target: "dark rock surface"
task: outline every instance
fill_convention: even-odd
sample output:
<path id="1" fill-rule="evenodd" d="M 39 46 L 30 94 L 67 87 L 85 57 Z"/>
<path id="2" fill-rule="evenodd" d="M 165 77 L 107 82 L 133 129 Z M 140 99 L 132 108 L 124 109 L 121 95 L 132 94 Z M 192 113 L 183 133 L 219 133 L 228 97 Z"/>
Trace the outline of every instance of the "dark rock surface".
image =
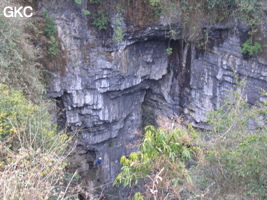
<path id="1" fill-rule="evenodd" d="M 178 35 L 176 39 L 170 41 L 166 32 L 167 28 L 161 24 L 157 24 L 134 33 L 125 31 L 124 40 L 117 44 L 112 40 L 112 30 L 97 32 L 95 28 L 87 24 L 87 17 L 81 13 L 81 9 L 86 8 L 86 4 L 76 5 L 73 0 L 50 0 L 45 2 L 39 1 L 39 8 L 48 10 L 52 17 L 54 17 L 63 46 L 67 51 L 71 60 L 66 67 L 65 76 L 55 73 L 47 97 L 56 98 L 62 102 L 62 106 L 65 110 L 67 126 L 73 130 L 80 129 L 81 142 L 84 153 L 91 152 L 92 156 L 88 158 L 87 163 L 98 157 L 102 157 L 103 162 L 99 176 L 100 183 L 108 183 L 112 182 L 120 170 L 119 160 L 122 155 L 127 155 L 131 152 L 136 150 L 142 127 L 142 116 L 149 118 L 151 123 L 155 123 L 157 116 L 165 116 L 170 119 L 177 115 L 183 117 L 186 122 L 198 127 L 205 127 L 206 114 L 219 106 L 227 91 L 235 86 L 235 79 L 237 75 L 241 78 L 246 77 L 248 81 L 245 91 L 246 100 L 252 105 L 257 101 L 266 101 L 260 94 L 261 89 L 267 89 L 267 60 L 262 56 L 251 58 L 246 58 L 240 53 L 241 39 L 248 28 L 236 20 L 236 25 L 217 26 L 211 29 L 209 40 L 204 51 L 198 48 L 191 42 L 184 43 Z M 166 51 L 169 43 L 173 53 L 169 56 Z M 179 29 L 179 24 L 174 25 Z M 263 25 L 261 30 L 265 30 Z"/>

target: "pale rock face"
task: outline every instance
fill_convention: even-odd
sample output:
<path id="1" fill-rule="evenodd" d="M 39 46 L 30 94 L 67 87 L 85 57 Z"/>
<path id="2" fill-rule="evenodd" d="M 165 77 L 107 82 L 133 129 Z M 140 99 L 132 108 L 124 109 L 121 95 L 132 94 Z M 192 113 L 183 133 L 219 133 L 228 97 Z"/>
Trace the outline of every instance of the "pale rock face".
<path id="1" fill-rule="evenodd" d="M 214 45 L 210 46 L 205 52 L 201 52 L 192 43 L 187 50 L 182 49 L 181 40 L 171 41 L 171 46 L 173 50 L 173 54 L 169 56 L 166 52 L 169 40 L 164 24 L 157 24 L 135 33 L 125 33 L 124 41 L 118 44 L 114 43 L 111 37 L 100 36 L 93 27 L 87 26 L 86 16 L 81 13 L 81 9 L 86 7 L 85 2 L 80 6 L 74 4 L 73 0 L 50 0 L 43 2 L 39 2 L 39 8 L 48 10 L 55 19 L 59 36 L 62 40 L 64 48 L 68 50 L 71 60 L 66 67 L 66 74 L 63 76 L 55 72 L 47 97 L 59 99 L 66 110 L 66 123 L 72 130 L 81 129 L 79 136 L 84 144 L 84 148 L 95 153 L 95 157 L 102 157 L 103 162 L 99 178 L 102 183 L 112 182 L 120 170 L 119 161 L 120 157 L 138 149 L 135 144 L 140 138 L 139 134 L 142 126 L 142 116 L 155 117 L 161 115 L 171 118 L 176 115 L 181 116 L 189 123 L 195 126 L 205 128 L 206 114 L 220 105 L 228 90 L 234 87 L 236 74 L 242 78 L 247 77 L 247 85 L 245 89 L 246 100 L 252 105 L 257 101 L 266 102 L 265 98 L 260 95 L 260 88 L 267 90 L 267 71 L 266 60 L 261 57 L 245 60 L 240 52 L 240 33 L 232 33 L 231 27 L 214 27 L 211 36 Z M 125 23 L 123 23 L 123 30 L 127 30 Z"/>

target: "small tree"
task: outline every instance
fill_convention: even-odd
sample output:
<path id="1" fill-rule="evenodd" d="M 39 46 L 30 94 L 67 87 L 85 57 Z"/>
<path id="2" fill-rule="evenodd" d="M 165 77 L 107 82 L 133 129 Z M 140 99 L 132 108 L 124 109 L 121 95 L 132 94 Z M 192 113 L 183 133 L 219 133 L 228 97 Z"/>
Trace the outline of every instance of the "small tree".
<path id="1" fill-rule="evenodd" d="M 178 129 L 167 131 L 161 128 L 156 129 L 152 126 L 147 126 L 145 129 L 145 135 L 142 143 L 140 146 L 140 151 L 138 152 L 131 153 L 128 158 L 124 155 L 120 161 L 123 166 L 122 171 L 117 177 L 113 183 L 118 186 L 121 182 L 125 186 L 130 186 L 137 185 L 141 179 L 144 186 L 144 190 L 135 194 L 134 199 L 142 199 L 143 194 L 146 198 L 144 199 L 149 199 L 153 197 L 153 199 L 163 199 L 167 197 L 169 199 L 180 197 L 180 193 L 183 189 L 183 187 L 187 187 L 191 185 L 191 180 L 186 167 L 186 161 L 192 161 L 197 158 L 200 151 L 196 144 L 196 139 L 200 136 L 190 126 L 188 130 Z"/>

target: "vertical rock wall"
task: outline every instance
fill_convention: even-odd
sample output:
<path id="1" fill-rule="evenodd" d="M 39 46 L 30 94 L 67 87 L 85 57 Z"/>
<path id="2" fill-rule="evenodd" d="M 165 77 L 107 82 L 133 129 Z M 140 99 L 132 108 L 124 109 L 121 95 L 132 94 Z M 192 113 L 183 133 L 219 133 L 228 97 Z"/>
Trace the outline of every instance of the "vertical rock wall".
<path id="1" fill-rule="evenodd" d="M 65 111 L 66 124 L 73 130 L 79 129 L 80 143 L 79 147 L 83 150 L 83 154 L 91 154 L 85 162 L 90 163 L 98 157 L 102 157 L 103 163 L 97 177 L 103 184 L 112 182 L 120 170 L 119 160 L 121 156 L 137 150 L 137 146 L 141 131 L 143 116 L 147 119 L 147 123 L 155 123 L 157 116 L 163 115 L 170 119 L 176 115 L 184 117 L 187 122 L 199 127 L 203 127 L 206 117 L 206 113 L 220 105 L 220 100 L 224 98 L 227 90 L 234 87 L 236 74 L 242 77 L 247 77 L 246 97 L 249 103 L 254 104 L 257 100 L 264 101 L 260 94 L 260 88 L 267 89 L 267 68 L 264 59 L 244 59 L 240 52 L 240 31 L 234 32 L 235 27 L 215 27 L 212 31 L 211 38 L 205 50 L 200 50 L 192 43 L 186 43 L 180 38 L 169 41 L 166 29 L 163 25 L 157 24 L 135 33 L 125 31 L 125 39 L 117 45 L 112 39 L 113 29 L 98 33 L 96 29 L 87 23 L 87 18 L 80 10 L 87 7 L 85 3 L 80 6 L 76 5 L 73 0 L 50 0 L 45 2 L 39 1 L 39 8 L 42 10 L 46 9 L 55 20 L 57 25 L 59 37 L 62 41 L 63 48 L 68 51 L 69 61 L 64 75 L 55 72 L 47 97 L 58 99 Z M 166 52 L 169 43 L 173 50 L 170 56 Z"/>

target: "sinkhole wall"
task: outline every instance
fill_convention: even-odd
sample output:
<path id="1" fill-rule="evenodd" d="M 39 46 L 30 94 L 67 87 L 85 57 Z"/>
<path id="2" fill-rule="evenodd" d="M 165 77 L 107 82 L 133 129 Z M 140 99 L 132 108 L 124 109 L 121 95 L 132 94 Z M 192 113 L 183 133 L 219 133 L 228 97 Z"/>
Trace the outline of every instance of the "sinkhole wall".
<path id="1" fill-rule="evenodd" d="M 88 8 L 86 3 L 79 5 L 75 4 L 73 0 L 50 0 L 37 2 L 40 11 L 47 10 L 55 20 L 58 31 L 58 35 L 62 42 L 63 47 L 68 53 L 69 60 L 66 66 L 66 73 L 64 74 L 54 72 L 47 95 L 48 97 L 57 99 L 64 114 L 61 118 L 61 124 L 65 123 L 71 130 L 80 129 L 79 136 L 78 151 L 83 155 L 90 167 L 94 159 L 101 157 L 103 161 L 98 177 L 101 183 L 108 183 L 112 182 L 120 170 L 119 158 L 123 155 L 127 155 L 133 151 L 137 151 L 143 125 L 152 124 L 156 125 L 158 116 L 163 116 L 170 120 L 177 116 L 182 117 L 185 122 L 196 127 L 205 128 L 206 114 L 220 105 L 228 90 L 235 86 L 235 77 L 247 78 L 247 84 L 245 90 L 246 100 L 251 104 L 265 100 L 261 95 L 261 89 L 267 89 L 267 61 L 264 54 L 253 57 L 245 57 L 240 53 L 242 37 L 249 29 L 236 19 L 234 24 L 216 25 L 210 28 L 210 37 L 204 50 L 192 41 L 185 42 L 181 34 L 172 39 L 169 34 L 169 26 L 165 26 L 160 21 L 134 31 L 122 20 L 121 24 L 124 36 L 123 40 L 118 43 L 114 42 L 115 22 L 118 16 L 116 12 L 110 13 L 111 25 L 105 30 L 99 31 L 88 22 L 88 17 L 80 11 Z M 181 26 L 179 21 L 171 25 L 178 30 Z M 266 27 L 263 23 L 261 29 L 264 37 Z M 173 48 L 170 55 L 166 52 L 166 48 Z"/>

